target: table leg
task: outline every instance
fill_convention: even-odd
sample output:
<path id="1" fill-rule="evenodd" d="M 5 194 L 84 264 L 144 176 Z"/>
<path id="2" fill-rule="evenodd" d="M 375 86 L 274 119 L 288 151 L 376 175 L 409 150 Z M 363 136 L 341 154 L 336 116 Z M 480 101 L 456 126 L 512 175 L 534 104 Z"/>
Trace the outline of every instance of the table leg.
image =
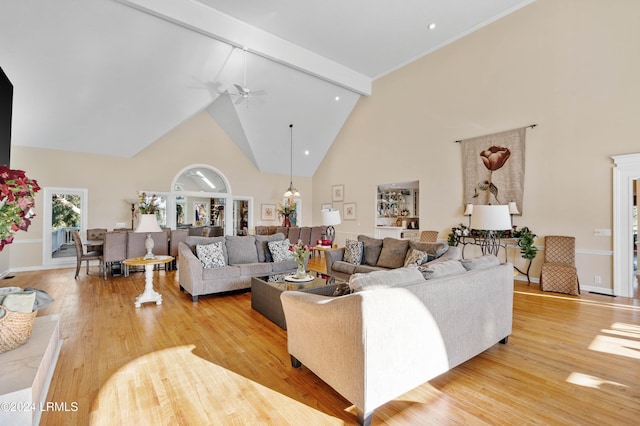
<path id="1" fill-rule="evenodd" d="M 153 276 L 154 264 L 146 264 L 145 267 L 145 289 L 143 293 L 136 298 L 135 305 L 136 308 L 140 307 L 142 303 L 150 302 L 154 302 L 158 305 L 162 304 L 162 295 L 153 290 Z"/>

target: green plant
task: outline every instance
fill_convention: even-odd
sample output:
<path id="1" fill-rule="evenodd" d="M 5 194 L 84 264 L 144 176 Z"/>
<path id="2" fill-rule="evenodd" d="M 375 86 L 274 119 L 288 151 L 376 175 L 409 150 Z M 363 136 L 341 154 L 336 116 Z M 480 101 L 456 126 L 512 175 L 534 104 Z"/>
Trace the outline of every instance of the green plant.
<path id="1" fill-rule="evenodd" d="M 536 257 L 538 249 L 534 246 L 534 241 L 536 234 L 532 233 L 528 227 L 524 227 L 514 232 L 514 237 L 519 239 L 518 244 L 521 250 L 521 254 L 522 258 L 527 259 L 531 261 Z"/>
<path id="2" fill-rule="evenodd" d="M 147 196 L 146 192 L 139 192 L 138 195 L 138 203 L 136 211 L 136 216 L 139 214 L 157 214 L 159 209 L 159 205 L 160 201 L 155 194 Z"/>

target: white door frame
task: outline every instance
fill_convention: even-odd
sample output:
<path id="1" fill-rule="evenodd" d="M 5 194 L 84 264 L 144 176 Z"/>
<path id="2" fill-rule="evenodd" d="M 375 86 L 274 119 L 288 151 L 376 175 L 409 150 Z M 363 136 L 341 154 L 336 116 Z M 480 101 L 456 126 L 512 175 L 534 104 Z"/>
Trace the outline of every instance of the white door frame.
<path id="1" fill-rule="evenodd" d="M 613 292 L 615 296 L 633 297 L 633 249 L 632 225 L 633 189 L 634 181 L 640 178 L 640 154 L 629 154 L 610 157 L 614 160 L 613 177 L 613 271 L 614 284 Z"/>
<path id="2" fill-rule="evenodd" d="M 52 219 L 52 195 L 58 193 L 72 194 L 80 196 L 81 209 L 80 230 L 80 235 L 86 235 L 88 215 L 88 189 L 73 188 L 45 187 L 43 197 L 44 201 L 43 216 L 43 238 L 42 253 L 43 265 L 61 265 L 76 264 L 76 257 L 53 258 L 51 250 L 51 237 L 52 231 L 51 227 Z"/>

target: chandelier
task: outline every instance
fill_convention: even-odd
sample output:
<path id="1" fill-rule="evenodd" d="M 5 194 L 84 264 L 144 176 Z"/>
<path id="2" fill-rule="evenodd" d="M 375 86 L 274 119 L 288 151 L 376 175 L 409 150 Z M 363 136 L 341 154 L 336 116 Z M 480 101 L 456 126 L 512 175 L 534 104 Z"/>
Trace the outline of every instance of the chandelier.
<path id="1" fill-rule="evenodd" d="M 300 197 L 299 191 L 293 186 L 292 179 L 293 156 L 293 139 L 292 132 L 293 124 L 289 124 L 290 130 L 290 184 L 283 196 L 289 198 L 296 197 Z"/>

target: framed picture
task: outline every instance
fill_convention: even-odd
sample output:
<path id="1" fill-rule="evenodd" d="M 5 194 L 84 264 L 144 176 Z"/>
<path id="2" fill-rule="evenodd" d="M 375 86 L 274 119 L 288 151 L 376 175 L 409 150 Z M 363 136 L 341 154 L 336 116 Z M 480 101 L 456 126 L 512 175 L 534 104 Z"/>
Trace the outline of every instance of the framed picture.
<path id="1" fill-rule="evenodd" d="M 324 203 L 322 204 L 321 205 L 321 211 L 328 210 L 332 210 L 332 204 L 330 203 Z"/>
<path id="2" fill-rule="evenodd" d="M 261 207 L 261 220 L 275 220 L 277 219 L 276 208 L 275 204 L 262 204 Z"/>
<path id="3" fill-rule="evenodd" d="M 343 206 L 343 218 L 346 220 L 355 220 L 356 218 L 356 203 L 345 203 Z"/>
<path id="4" fill-rule="evenodd" d="M 344 185 L 334 185 L 332 188 L 332 200 L 333 202 L 337 202 L 344 201 Z"/>

